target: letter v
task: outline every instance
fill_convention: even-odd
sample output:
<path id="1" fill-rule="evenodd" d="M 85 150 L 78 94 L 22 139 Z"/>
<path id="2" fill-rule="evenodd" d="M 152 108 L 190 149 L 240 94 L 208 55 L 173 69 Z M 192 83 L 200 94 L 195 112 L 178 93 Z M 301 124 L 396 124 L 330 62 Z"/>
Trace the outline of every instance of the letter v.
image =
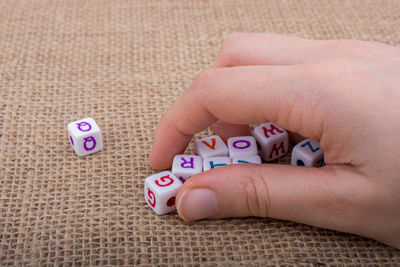
<path id="1" fill-rule="evenodd" d="M 200 141 L 211 149 L 214 150 L 215 150 L 216 142 L 216 138 L 211 138 L 212 144 L 213 145 L 211 145 L 205 141 L 203 140 L 204 141 Z"/>

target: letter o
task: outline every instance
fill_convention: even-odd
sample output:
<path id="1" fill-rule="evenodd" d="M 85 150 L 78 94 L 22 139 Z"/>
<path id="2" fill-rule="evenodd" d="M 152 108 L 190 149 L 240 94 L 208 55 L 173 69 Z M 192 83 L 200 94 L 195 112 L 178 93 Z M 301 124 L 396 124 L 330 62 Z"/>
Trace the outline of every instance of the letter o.
<path id="1" fill-rule="evenodd" d="M 249 141 L 245 140 L 238 140 L 234 142 L 233 143 L 233 147 L 237 149 L 245 149 L 251 146 L 251 143 Z M 243 144 L 241 145 L 239 144 L 244 143 L 244 146 Z"/>

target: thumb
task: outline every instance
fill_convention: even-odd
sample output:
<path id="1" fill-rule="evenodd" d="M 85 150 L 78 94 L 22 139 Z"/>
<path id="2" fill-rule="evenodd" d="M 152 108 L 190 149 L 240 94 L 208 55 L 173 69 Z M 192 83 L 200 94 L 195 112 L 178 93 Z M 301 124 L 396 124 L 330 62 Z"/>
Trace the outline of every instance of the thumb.
<path id="1" fill-rule="evenodd" d="M 240 164 L 221 167 L 195 175 L 183 184 L 177 195 L 177 209 L 180 217 L 187 221 L 192 221 L 210 217 L 220 218 L 229 217 L 245 217 L 249 216 L 268 217 L 294 221 L 325 228 L 365 235 L 368 233 L 360 233 L 360 220 L 365 221 L 366 211 L 364 213 L 364 206 L 368 208 L 371 203 L 370 196 L 373 189 L 368 180 L 354 171 L 351 167 L 327 166 L 320 168 L 312 168 L 283 165 L 264 164 L 260 165 L 250 164 Z"/>

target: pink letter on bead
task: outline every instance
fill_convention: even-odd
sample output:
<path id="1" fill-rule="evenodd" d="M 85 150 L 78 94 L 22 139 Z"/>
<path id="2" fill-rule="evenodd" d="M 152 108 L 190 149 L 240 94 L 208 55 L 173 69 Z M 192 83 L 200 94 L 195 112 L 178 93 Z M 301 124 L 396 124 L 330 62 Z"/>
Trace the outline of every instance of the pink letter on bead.
<path id="1" fill-rule="evenodd" d="M 284 147 L 284 142 L 282 141 L 278 147 L 276 144 L 274 144 L 269 156 L 270 160 L 271 159 L 274 152 L 275 152 L 275 155 L 278 156 L 279 154 L 279 150 L 281 150 L 282 154 L 285 154 L 286 153 Z"/>
<path id="2" fill-rule="evenodd" d="M 265 128 L 267 127 L 262 127 L 264 131 L 265 136 L 268 138 L 269 138 L 269 134 L 267 133 L 272 133 L 270 134 L 275 135 L 275 132 L 273 131 L 276 131 L 280 133 L 283 133 L 283 131 L 282 131 L 273 124 L 271 124 L 271 128 L 269 129 Z"/>
<path id="3" fill-rule="evenodd" d="M 158 186 L 163 187 L 171 185 L 174 181 L 169 175 L 165 175 L 167 176 L 162 176 L 160 179 L 160 180 L 162 183 L 159 182 L 159 180 L 155 180 L 155 182 Z M 166 180 L 168 179 L 169 181 L 167 182 Z"/>

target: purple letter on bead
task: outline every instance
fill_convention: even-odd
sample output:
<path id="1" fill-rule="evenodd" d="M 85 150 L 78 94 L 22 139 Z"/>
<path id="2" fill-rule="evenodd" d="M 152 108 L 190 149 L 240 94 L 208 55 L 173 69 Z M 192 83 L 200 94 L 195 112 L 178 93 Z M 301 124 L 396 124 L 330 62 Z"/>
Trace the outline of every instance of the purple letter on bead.
<path id="1" fill-rule="evenodd" d="M 84 138 L 83 137 L 84 141 L 83 145 L 85 150 L 88 151 L 93 150 L 96 146 L 96 141 L 94 137 L 90 136 L 91 137 Z M 86 146 L 88 145 L 86 144 L 90 142 L 92 142 L 92 146 L 90 147 Z"/>
<path id="2" fill-rule="evenodd" d="M 82 121 L 84 122 L 76 123 L 78 127 L 79 130 L 85 132 L 90 131 L 92 127 L 91 126 L 89 123 Z"/>
<path id="3" fill-rule="evenodd" d="M 70 135 L 70 140 L 72 145 L 74 146 L 74 142 L 71 136 Z"/>
<path id="4" fill-rule="evenodd" d="M 191 156 L 190 161 L 186 161 L 186 159 L 182 157 L 181 156 L 181 160 L 184 162 L 181 163 L 181 167 L 184 168 L 192 168 L 193 170 L 194 166 L 194 158 L 192 157 Z M 189 166 L 185 165 L 187 164 L 191 164 Z"/>
<path id="5" fill-rule="evenodd" d="M 245 140 L 238 140 L 234 142 L 233 143 L 233 147 L 235 147 L 237 149 L 245 149 L 249 147 L 250 147 L 251 143 L 249 141 Z M 244 143 L 244 145 L 238 145 L 238 143 Z"/>

